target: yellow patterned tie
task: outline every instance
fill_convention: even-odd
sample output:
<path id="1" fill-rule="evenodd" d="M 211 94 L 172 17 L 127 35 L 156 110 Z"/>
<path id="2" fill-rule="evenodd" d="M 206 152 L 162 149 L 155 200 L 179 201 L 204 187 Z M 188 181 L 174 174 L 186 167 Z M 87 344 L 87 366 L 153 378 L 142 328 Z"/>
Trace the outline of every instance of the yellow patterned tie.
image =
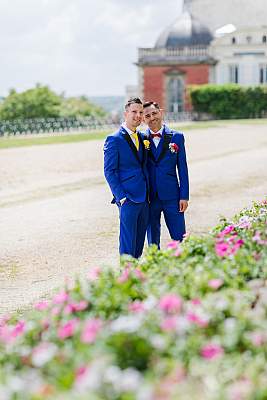
<path id="1" fill-rule="evenodd" d="M 132 133 L 133 138 L 134 136 L 135 144 L 138 152 L 139 150 L 139 141 L 137 132 L 135 131 L 136 132 Z"/>

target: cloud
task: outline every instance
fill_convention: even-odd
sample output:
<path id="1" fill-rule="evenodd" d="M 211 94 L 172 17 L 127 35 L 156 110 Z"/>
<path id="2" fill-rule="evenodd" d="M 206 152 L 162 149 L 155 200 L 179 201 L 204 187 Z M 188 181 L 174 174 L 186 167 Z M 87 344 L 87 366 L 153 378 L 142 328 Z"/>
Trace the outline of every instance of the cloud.
<path id="1" fill-rule="evenodd" d="M 137 58 L 137 47 L 153 46 L 159 34 L 174 18 L 180 12 L 179 1 L 175 0 L 138 0 L 131 2 L 124 0 L 23 0 L 1 0 L 0 7 L 0 52 L 1 56 L 0 95 L 5 95 L 9 88 L 13 87 L 20 91 L 33 86 L 37 82 L 49 84 L 51 88 L 59 92 L 65 91 L 67 95 L 85 94 L 90 95 L 123 94 L 125 85 L 137 83 L 137 69 L 133 64 Z"/>

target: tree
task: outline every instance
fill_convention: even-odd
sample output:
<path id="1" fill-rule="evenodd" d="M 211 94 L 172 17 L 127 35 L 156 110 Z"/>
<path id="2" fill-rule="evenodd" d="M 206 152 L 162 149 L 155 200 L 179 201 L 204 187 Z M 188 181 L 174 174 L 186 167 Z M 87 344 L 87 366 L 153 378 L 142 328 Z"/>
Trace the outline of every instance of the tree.
<path id="1" fill-rule="evenodd" d="M 62 98 L 62 100 L 60 108 L 60 115 L 63 117 L 84 117 L 88 116 L 99 117 L 103 117 L 107 114 L 106 113 L 102 108 L 97 106 L 93 104 L 84 96 L 83 96 L 78 97 Z"/>
<path id="2" fill-rule="evenodd" d="M 10 90 L 9 94 L 4 100 L 0 106 L 0 119 L 12 120 L 17 119 L 39 118 L 56 117 L 60 117 L 60 111 L 61 97 L 59 96 L 51 90 L 50 90 L 48 86 L 42 86 L 37 84 L 35 88 L 25 91 L 21 93 L 17 93 L 14 89 Z"/>

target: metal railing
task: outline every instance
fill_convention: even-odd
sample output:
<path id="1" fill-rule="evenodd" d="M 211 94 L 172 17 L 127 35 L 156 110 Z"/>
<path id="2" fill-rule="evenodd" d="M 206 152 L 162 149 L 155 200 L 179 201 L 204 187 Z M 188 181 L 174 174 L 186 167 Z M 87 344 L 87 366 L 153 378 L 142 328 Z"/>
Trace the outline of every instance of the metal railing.
<path id="1" fill-rule="evenodd" d="M 117 126 L 119 122 L 118 118 L 103 118 L 86 117 L 82 118 L 43 118 L 27 119 L 5 120 L 0 120 L 0 136 L 17 135 L 39 134 L 48 133 L 73 132 L 91 131 L 108 129 Z"/>
<path id="2" fill-rule="evenodd" d="M 117 129 L 122 121 L 122 116 L 115 116 L 117 117 L 99 118 L 90 117 L 78 118 L 45 118 L 9 120 L 0 120 L 0 136 L 14 136 L 38 134 L 56 134 L 72 132 L 93 132 L 99 130 L 113 130 Z M 184 111 L 180 112 L 166 112 L 163 119 L 168 123 L 173 122 L 207 120 L 214 119 L 210 115 L 202 113 Z"/>

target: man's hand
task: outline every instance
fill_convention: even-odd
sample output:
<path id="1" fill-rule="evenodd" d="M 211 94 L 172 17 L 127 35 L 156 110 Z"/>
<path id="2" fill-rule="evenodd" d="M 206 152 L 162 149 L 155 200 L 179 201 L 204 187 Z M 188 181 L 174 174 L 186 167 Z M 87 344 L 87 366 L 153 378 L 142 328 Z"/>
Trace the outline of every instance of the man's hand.
<path id="1" fill-rule="evenodd" d="M 188 207 L 188 201 L 186 200 L 180 200 L 179 205 L 179 211 L 181 212 L 185 212 Z"/>

